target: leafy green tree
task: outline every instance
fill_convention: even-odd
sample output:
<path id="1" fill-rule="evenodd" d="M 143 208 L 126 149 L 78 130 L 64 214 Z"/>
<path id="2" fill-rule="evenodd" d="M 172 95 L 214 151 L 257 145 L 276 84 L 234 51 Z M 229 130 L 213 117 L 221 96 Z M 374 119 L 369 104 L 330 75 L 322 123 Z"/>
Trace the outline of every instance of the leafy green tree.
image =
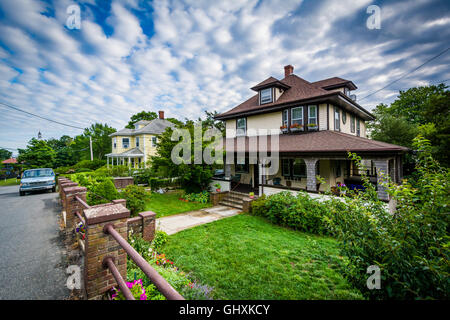
<path id="1" fill-rule="evenodd" d="M 70 166 L 75 164 L 76 162 L 74 155 L 74 150 L 70 147 L 74 139 L 67 135 L 63 135 L 60 139 L 50 138 L 52 139 L 47 140 L 48 145 L 56 152 L 55 162 L 54 166 L 57 167 Z"/>
<path id="2" fill-rule="evenodd" d="M 151 167 L 156 176 L 160 176 L 163 172 L 165 177 L 179 177 L 182 187 L 188 192 L 199 192 L 207 189 L 213 175 L 214 171 L 217 166 L 216 164 L 208 164 L 203 161 L 199 164 L 194 164 L 194 130 L 195 122 L 188 120 L 185 125 L 181 126 L 181 129 L 186 129 L 189 131 L 191 138 L 191 154 L 189 155 L 190 163 L 175 164 L 172 160 L 171 156 L 172 150 L 181 141 L 172 141 L 171 138 L 173 130 L 172 128 L 167 128 L 165 132 L 160 135 L 157 148 L 158 155 L 151 158 Z M 202 152 L 213 142 L 202 140 Z M 204 123 L 202 130 L 202 136 L 208 128 Z"/>
<path id="3" fill-rule="evenodd" d="M 371 137 L 376 140 L 397 144 L 411 148 L 413 140 L 419 133 L 429 140 L 430 140 L 432 145 L 431 149 L 434 157 L 445 166 L 449 167 L 450 161 L 448 152 L 450 145 L 450 103 L 450 92 L 445 84 L 427 86 L 412 88 L 405 91 L 400 91 L 398 98 L 389 106 L 382 104 L 378 105 L 373 112 L 377 120 L 368 123 L 368 127 Z M 407 165 L 412 163 L 410 157 L 406 162 Z"/>
<path id="4" fill-rule="evenodd" d="M 157 118 L 158 116 L 156 112 L 148 111 L 148 112 L 143 110 L 143 111 L 140 112 L 131 116 L 130 120 L 127 125 L 126 128 L 131 129 L 135 129 L 135 128 L 134 124 L 139 121 L 144 120 L 150 121 Z"/>
<path id="5" fill-rule="evenodd" d="M 18 161 L 23 162 L 27 165 L 34 167 L 53 167 L 56 156 L 56 153 L 45 140 L 40 140 L 33 138 L 29 141 L 26 149 L 19 149 Z"/>
<path id="6" fill-rule="evenodd" d="M 116 132 L 116 129 L 108 126 L 107 124 L 96 123 L 85 129 L 84 130 L 83 134 L 76 136 L 73 141 L 70 145 L 73 151 L 73 156 L 77 163 L 82 160 L 90 160 L 90 146 L 89 137 L 92 136 L 93 156 L 98 159 L 103 159 L 106 153 L 110 153 L 112 149 L 111 140 L 110 134 Z"/>
<path id="7" fill-rule="evenodd" d="M 0 150 L 0 160 L 3 160 L 8 159 L 12 157 L 12 152 L 2 148 Z"/>
<path id="8" fill-rule="evenodd" d="M 216 110 L 212 112 L 205 110 L 206 118 L 207 119 L 203 120 L 205 126 L 208 127 L 213 127 L 221 131 L 224 136 L 225 134 L 225 124 L 223 121 L 219 120 L 216 120 L 213 118 L 219 114 Z M 199 117 L 199 121 L 201 120 Z"/>

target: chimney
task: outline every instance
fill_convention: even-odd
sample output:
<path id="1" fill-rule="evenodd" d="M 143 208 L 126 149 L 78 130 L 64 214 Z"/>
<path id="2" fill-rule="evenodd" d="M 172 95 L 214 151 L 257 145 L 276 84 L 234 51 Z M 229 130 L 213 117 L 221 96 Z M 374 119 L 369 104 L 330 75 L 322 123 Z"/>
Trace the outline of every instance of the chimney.
<path id="1" fill-rule="evenodd" d="M 164 119 L 164 111 L 159 111 L 159 119 Z"/>
<path id="2" fill-rule="evenodd" d="M 289 75 L 293 74 L 294 67 L 291 65 L 287 65 L 284 67 L 285 73 L 285 77 L 288 77 Z"/>

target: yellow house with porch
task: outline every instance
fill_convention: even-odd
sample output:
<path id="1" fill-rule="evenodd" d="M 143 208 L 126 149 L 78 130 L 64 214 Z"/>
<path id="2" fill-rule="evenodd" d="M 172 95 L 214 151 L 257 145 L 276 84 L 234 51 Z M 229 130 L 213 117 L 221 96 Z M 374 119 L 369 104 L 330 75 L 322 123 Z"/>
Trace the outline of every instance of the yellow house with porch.
<path id="1" fill-rule="evenodd" d="M 173 127 L 176 125 L 171 122 L 164 119 L 164 111 L 159 111 L 159 117 L 150 121 L 142 120 L 135 123 L 135 129 L 131 129 L 125 128 L 110 135 L 112 142 L 112 152 L 106 155 L 107 159 L 107 166 L 114 165 L 126 165 L 132 168 L 145 168 L 148 160 L 157 153 L 156 147 L 158 140 L 158 136 L 165 131 L 167 127 Z"/>

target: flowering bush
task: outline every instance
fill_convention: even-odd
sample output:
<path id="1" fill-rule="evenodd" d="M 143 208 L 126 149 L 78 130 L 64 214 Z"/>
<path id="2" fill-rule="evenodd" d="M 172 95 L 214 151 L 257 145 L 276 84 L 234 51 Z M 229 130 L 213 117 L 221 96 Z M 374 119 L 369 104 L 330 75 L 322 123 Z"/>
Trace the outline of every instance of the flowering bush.
<path id="1" fill-rule="evenodd" d="M 209 200 L 209 193 L 206 191 L 202 191 L 204 192 L 196 193 L 191 193 L 185 194 L 180 198 L 185 201 L 194 202 L 207 203 Z"/>
<path id="2" fill-rule="evenodd" d="M 147 300 L 146 290 L 145 289 L 143 285 L 142 279 L 137 279 L 139 280 L 135 280 L 132 282 L 126 282 L 127 286 L 136 300 Z M 111 296 L 113 300 L 126 300 L 125 296 L 123 294 L 120 290 L 120 289 L 113 287 L 113 292 Z"/>
<path id="3" fill-rule="evenodd" d="M 86 233 L 85 227 L 82 222 L 79 222 L 76 227 L 76 232 L 80 234 L 81 237 L 84 241 L 85 237 L 85 233 Z"/>

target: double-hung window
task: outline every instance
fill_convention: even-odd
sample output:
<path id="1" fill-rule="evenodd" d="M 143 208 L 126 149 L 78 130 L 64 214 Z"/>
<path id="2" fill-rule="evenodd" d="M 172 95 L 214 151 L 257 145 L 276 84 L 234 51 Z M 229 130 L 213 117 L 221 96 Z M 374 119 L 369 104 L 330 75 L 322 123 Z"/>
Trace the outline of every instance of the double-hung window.
<path id="1" fill-rule="evenodd" d="M 340 131 L 340 113 L 339 108 L 335 107 L 334 108 L 334 116 L 335 128 L 333 128 L 337 131 Z"/>
<path id="2" fill-rule="evenodd" d="M 300 159 L 298 158 L 293 160 L 292 171 L 292 176 L 295 177 L 306 177 L 306 165 L 303 159 Z"/>
<path id="3" fill-rule="evenodd" d="M 273 100 L 272 88 L 267 88 L 260 91 L 260 104 L 262 104 L 271 103 Z"/>
<path id="4" fill-rule="evenodd" d="M 359 136 L 360 136 L 360 119 L 356 119 L 356 135 Z"/>
<path id="5" fill-rule="evenodd" d="M 301 107 L 296 107 L 291 109 L 291 129 L 302 130 L 303 130 L 303 106 L 299 106 Z"/>
<path id="6" fill-rule="evenodd" d="M 139 137 L 134 138 L 136 139 L 136 147 L 139 147 Z"/>
<path id="7" fill-rule="evenodd" d="M 351 133 L 355 133 L 355 117 L 356 116 L 352 115 L 350 117 L 350 127 Z"/>
<path id="8" fill-rule="evenodd" d="M 129 138 L 122 138 L 122 143 L 124 149 L 129 148 Z"/>
<path id="9" fill-rule="evenodd" d="M 236 121 L 236 134 L 237 136 L 241 136 L 246 135 L 246 126 L 247 128 L 246 122 L 246 118 L 238 118 Z"/>
<path id="10" fill-rule="evenodd" d="M 315 130 L 318 128 L 317 125 L 318 121 L 317 116 L 317 106 L 315 105 L 309 105 L 308 108 L 308 129 L 311 130 Z"/>
<path id="11" fill-rule="evenodd" d="M 289 126 L 288 123 L 288 117 L 289 111 L 290 110 L 286 109 L 284 111 L 283 109 L 282 116 L 282 126 L 286 128 L 290 127 Z"/>
<path id="12" fill-rule="evenodd" d="M 117 138 L 114 138 L 113 141 L 113 148 L 116 149 L 117 145 Z"/>
<path id="13" fill-rule="evenodd" d="M 152 139 L 152 147 L 156 147 L 157 145 L 157 137 L 156 136 L 152 136 L 151 141 Z"/>
<path id="14" fill-rule="evenodd" d="M 282 175 L 285 177 L 290 177 L 291 173 L 290 172 L 290 159 L 282 159 Z"/>

